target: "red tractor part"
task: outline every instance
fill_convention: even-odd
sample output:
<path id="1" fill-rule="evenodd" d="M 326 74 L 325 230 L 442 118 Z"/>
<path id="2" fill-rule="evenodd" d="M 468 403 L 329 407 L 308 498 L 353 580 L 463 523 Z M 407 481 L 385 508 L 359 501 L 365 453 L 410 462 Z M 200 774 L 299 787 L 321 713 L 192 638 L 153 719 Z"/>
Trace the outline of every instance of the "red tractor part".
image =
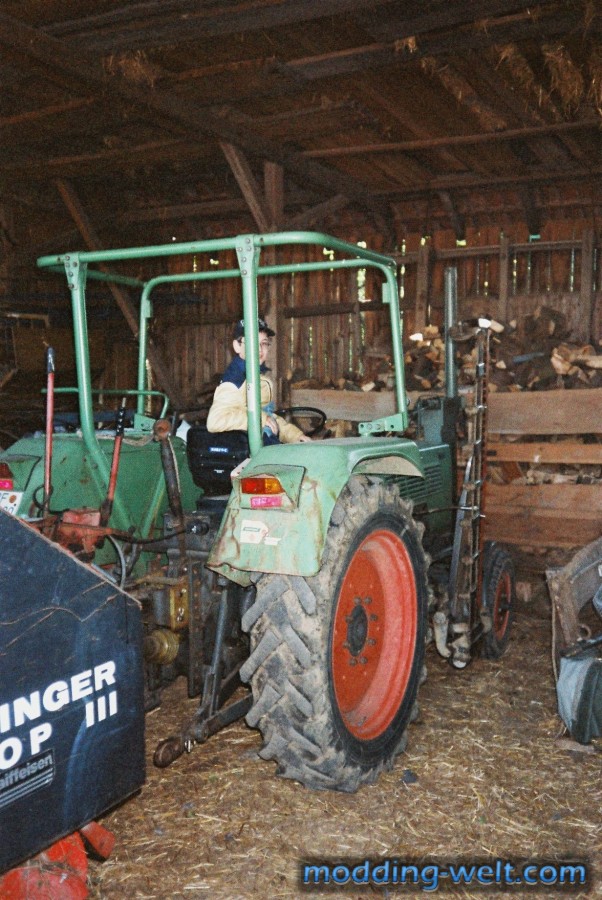
<path id="1" fill-rule="evenodd" d="M 0 896 L 5 900 L 65 900 L 82 900 L 88 896 L 87 882 L 88 860 L 86 849 L 86 844 L 101 858 L 106 859 L 112 851 L 115 843 L 115 838 L 111 831 L 93 821 L 81 829 L 57 842 L 22 865 L 10 871 L 0 878 Z"/>
<path id="2" fill-rule="evenodd" d="M 100 524 L 104 526 L 108 524 L 113 505 L 119 467 L 120 455 L 125 427 L 126 405 L 126 399 L 124 398 L 117 414 L 116 431 L 113 451 L 112 462 L 106 499 L 101 506 L 100 515 Z"/>
<path id="3" fill-rule="evenodd" d="M 22 865 L 10 871 L 0 878 L 0 896 L 5 900 L 72 900 L 83 900 L 88 896 L 87 879 L 88 861 L 85 847 L 80 833 L 76 832 L 64 838 Z M 98 828 L 103 828 L 95 823 L 90 823 Z"/>

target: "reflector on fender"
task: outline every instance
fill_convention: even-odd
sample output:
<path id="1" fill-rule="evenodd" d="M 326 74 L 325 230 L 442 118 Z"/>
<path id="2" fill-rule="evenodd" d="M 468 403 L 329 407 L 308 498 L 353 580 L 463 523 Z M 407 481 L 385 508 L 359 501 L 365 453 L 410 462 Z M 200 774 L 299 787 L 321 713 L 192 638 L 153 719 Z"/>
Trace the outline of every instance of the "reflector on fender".
<path id="1" fill-rule="evenodd" d="M 241 480 L 241 490 L 243 494 L 254 494 L 271 495 L 284 493 L 284 490 L 280 482 L 277 478 L 269 476 L 261 476 L 257 477 L 243 477 Z"/>
<path id="2" fill-rule="evenodd" d="M 13 475 L 7 463 L 5 462 L 0 462 L 0 490 L 13 490 L 14 484 Z"/>
<path id="3" fill-rule="evenodd" d="M 263 508 L 272 508 L 281 507 L 283 500 L 282 495 L 276 495 L 274 496 L 252 496 L 250 502 L 252 509 Z"/>

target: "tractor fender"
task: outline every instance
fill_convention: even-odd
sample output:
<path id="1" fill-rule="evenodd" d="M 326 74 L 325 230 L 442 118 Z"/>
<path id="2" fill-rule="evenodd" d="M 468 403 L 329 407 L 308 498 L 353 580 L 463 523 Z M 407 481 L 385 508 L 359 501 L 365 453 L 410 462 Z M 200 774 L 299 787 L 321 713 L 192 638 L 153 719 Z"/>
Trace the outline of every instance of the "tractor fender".
<path id="1" fill-rule="evenodd" d="M 350 479 L 357 475 L 425 477 L 420 451 L 413 441 L 402 438 L 363 438 L 263 447 L 250 461 L 241 473 L 233 479 L 233 489 L 208 561 L 208 567 L 243 586 L 249 585 L 256 572 L 312 577 L 319 571 L 331 516 L 339 495 Z M 277 499 L 245 494 L 242 490 L 242 478 L 269 475 L 279 478 L 284 492 Z"/>

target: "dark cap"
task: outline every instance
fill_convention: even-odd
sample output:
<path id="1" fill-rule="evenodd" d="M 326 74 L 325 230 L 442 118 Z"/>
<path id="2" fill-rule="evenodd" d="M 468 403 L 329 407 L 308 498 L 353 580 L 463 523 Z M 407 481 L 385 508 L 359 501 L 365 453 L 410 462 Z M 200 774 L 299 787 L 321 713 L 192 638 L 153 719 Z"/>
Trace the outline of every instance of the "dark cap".
<path id="1" fill-rule="evenodd" d="M 269 337 L 273 337 L 275 333 L 267 324 L 263 318 L 257 318 L 258 332 L 260 333 L 264 333 Z M 240 340 L 244 335 L 244 319 L 240 319 L 234 326 L 233 336 L 234 340 Z"/>

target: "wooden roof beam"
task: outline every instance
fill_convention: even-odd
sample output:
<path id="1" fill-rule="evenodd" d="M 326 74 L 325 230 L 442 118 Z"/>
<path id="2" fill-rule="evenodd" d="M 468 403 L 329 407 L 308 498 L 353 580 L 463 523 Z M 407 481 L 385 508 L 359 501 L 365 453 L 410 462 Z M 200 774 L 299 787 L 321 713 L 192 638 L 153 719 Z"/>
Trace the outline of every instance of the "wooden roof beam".
<path id="1" fill-rule="evenodd" d="M 396 142 L 376 143 L 302 151 L 302 155 L 308 158 L 322 159 L 347 156 L 422 150 L 427 149 L 443 149 L 483 143 L 492 143 L 518 139 L 525 139 L 541 135 L 561 133 L 568 131 L 587 129 L 599 131 L 600 122 L 594 118 L 575 121 L 552 123 L 545 125 L 490 132 L 481 132 L 473 134 L 451 135 Z"/>
<path id="2" fill-rule="evenodd" d="M 416 63 L 422 58 L 451 53 L 455 55 L 496 45 L 528 40 L 538 41 L 571 31 L 583 29 L 583 19 L 577 10 L 557 14 L 549 19 L 529 19 L 525 22 L 490 22 L 485 32 L 471 26 L 436 37 L 427 36 L 416 45 L 404 42 L 411 35 L 407 31 L 397 32 L 394 39 L 284 62 L 274 62 L 274 72 L 309 82 L 320 79 L 349 74 L 356 72 Z M 591 33 L 599 34 L 602 27 L 595 19 L 590 28 Z"/>
<path id="3" fill-rule="evenodd" d="M 15 162 L 3 162 L 0 155 L 0 172 L 43 179 L 50 177 L 96 174 L 108 168 L 141 168 L 151 163 L 192 158 L 197 161 L 202 157 L 199 147 L 189 140 L 185 138 L 150 142 L 127 148 L 119 148 L 103 150 L 92 153 L 46 159 L 20 159 Z"/>
<path id="4" fill-rule="evenodd" d="M 483 31 L 491 25 L 490 19 L 504 16 L 510 13 L 520 15 L 533 9 L 533 3 L 526 0 L 474 0 L 470 3 L 451 3 L 447 0 L 439 0 L 439 2 L 423 2 L 414 4 L 414 8 L 408 8 L 410 4 L 404 3 L 402 12 L 379 18 L 358 14 L 357 18 L 370 34 L 378 38 L 386 37 L 393 32 L 409 37 L 416 37 L 428 31 L 449 28 L 457 28 L 472 22 L 483 23 Z"/>
<path id="5" fill-rule="evenodd" d="M 342 193 L 322 203 L 317 204 L 305 210 L 295 216 L 287 218 L 287 227 L 293 230 L 310 228 L 316 226 L 328 216 L 342 209 L 349 203 L 348 199 Z"/>
<path id="6" fill-rule="evenodd" d="M 271 228 L 271 217 L 267 204 L 245 156 L 238 148 L 231 144 L 221 141 L 220 145 L 260 232 L 269 232 Z"/>
<path id="7" fill-rule="evenodd" d="M 50 34 L 57 37 L 69 36 L 85 42 L 87 48 L 102 52 L 164 45 L 194 39 L 199 36 L 218 36 L 277 28 L 318 19 L 352 14 L 359 10 L 366 11 L 388 4 L 391 0 L 329 0 L 326 5 L 323 0 L 276 0 L 272 2 L 257 0 L 219 7 L 213 6 L 204 10 L 198 0 L 177 0 L 173 2 L 153 0 L 153 2 L 128 4 L 107 12 L 54 24 L 45 29 Z M 172 15 L 172 21 L 164 21 L 167 15 Z M 154 16 L 161 20 L 153 23 Z M 119 25 L 124 26 L 123 31 L 119 31 Z"/>
<path id="8" fill-rule="evenodd" d="M 323 0 L 277 0 L 269 3 L 264 0 L 252 0 L 221 8 L 203 9 L 197 0 L 181 0 L 161 3 L 155 2 L 129 4 L 107 12 L 53 24 L 44 29 L 55 37 L 75 37 L 91 50 L 105 52 L 162 46 L 207 36 L 221 36 L 239 33 L 247 33 L 344 15 L 357 15 L 362 25 L 371 33 L 386 37 L 397 31 L 399 39 L 420 35 L 433 29 L 456 29 L 471 22 L 486 20 L 488 28 L 495 24 L 493 20 L 510 12 L 531 18 L 532 5 L 525 0 L 482 0 L 469 4 L 452 4 L 444 0 L 434 3 L 413 4 L 402 16 L 376 16 L 369 14 L 376 8 L 389 5 L 391 0 L 329 0 L 326 5 Z M 539 8 L 549 4 L 539 2 Z"/>
<path id="9" fill-rule="evenodd" d="M 343 193 L 353 202 L 376 214 L 382 214 L 382 208 L 369 190 L 350 176 L 331 170 L 304 158 L 300 154 L 286 151 L 280 144 L 267 140 L 249 130 L 231 124 L 206 110 L 197 109 L 173 93 L 156 88 L 150 91 L 115 77 L 110 83 L 110 98 L 129 104 L 137 104 L 168 122 L 175 123 L 190 135 L 191 131 L 209 135 L 215 139 L 232 145 L 261 158 L 281 165 L 298 179 L 304 180 L 325 190 L 330 194 Z M 27 57 L 40 62 L 69 79 L 76 79 L 87 89 L 97 89 L 106 99 L 108 90 L 106 78 L 101 66 L 75 50 L 71 44 L 59 41 L 0 12 L 0 44 L 17 50 Z"/>
<path id="10" fill-rule="evenodd" d="M 459 211 L 455 200 L 451 193 L 447 191 L 439 191 L 439 197 L 443 206 L 449 217 L 452 228 L 457 242 L 461 242 L 465 240 L 466 236 L 466 223 L 464 218 Z"/>
<path id="11" fill-rule="evenodd" d="M 370 79 L 363 79 L 356 89 L 358 96 L 366 99 L 368 103 L 374 104 L 377 110 L 382 109 L 395 121 L 399 123 L 419 140 L 429 140 L 430 136 L 426 126 L 421 122 L 419 117 L 404 109 L 397 103 L 392 101 L 379 90 Z M 443 148 L 440 157 L 451 167 L 463 166 L 462 160 L 456 155 Z"/>
<path id="12" fill-rule="evenodd" d="M 48 106 L 18 114 L 0 117 L 0 128 L 5 128 L 10 126 L 38 121 L 43 118 L 56 116 L 66 112 L 71 112 L 94 104 L 97 100 L 93 97 L 74 100 Z"/>
<path id="13" fill-rule="evenodd" d="M 394 196 L 409 199 L 427 195 L 443 190 L 467 190 L 474 189 L 493 190 L 499 187 L 505 187 L 520 184 L 547 184 L 570 183 L 580 181 L 591 181 L 593 187 L 602 175 L 602 165 L 592 168 L 549 170 L 550 169 L 534 170 L 524 175 L 506 175 L 502 176 L 478 177 L 460 175 L 456 176 L 446 176 L 434 179 L 420 186 L 405 190 L 398 188 L 379 193 L 388 197 Z"/>
<path id="14" fill-rule="evenodd" d="M 530 238 L 539 238 L 541 234 L 542 219 L 541 212 L 536 203 L 534 193 L 530 185 L 526 185 L 519 190 L 519 194 L 525 215 L 525 219 Z"/>

